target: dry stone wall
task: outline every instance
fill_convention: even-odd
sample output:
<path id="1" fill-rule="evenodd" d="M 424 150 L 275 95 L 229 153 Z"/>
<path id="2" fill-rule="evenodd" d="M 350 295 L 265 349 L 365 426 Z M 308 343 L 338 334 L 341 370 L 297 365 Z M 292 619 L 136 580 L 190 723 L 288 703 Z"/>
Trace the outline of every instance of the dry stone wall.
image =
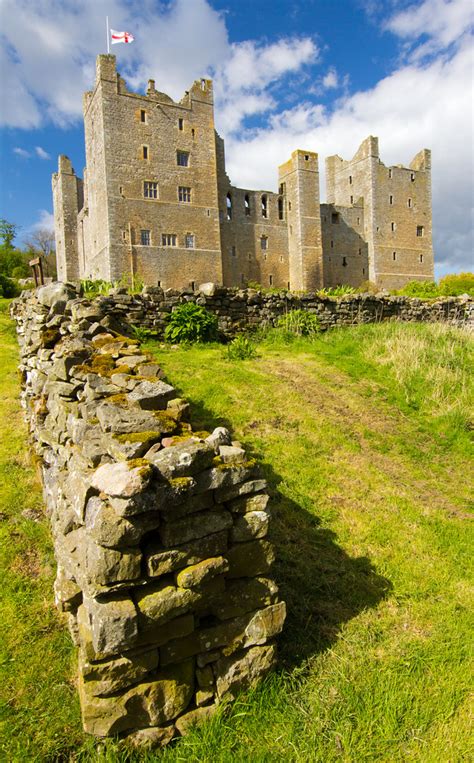
<path id="1" fill-rule="evenodd" d="M 163 379 L 160 367 L 142 353 L 136 342 L 116 333 L 109 301 L 86 302 L 70 285 L 54 284 L 24 295 L 12 305 L 21 351 L 22 400 L 40 467 L 57 560 L 56 604 L 65 615 L 79 654 L 79 690 L 85 731 L 98 736 L 120 734 L 140 743 L 164 743 L 213 713 L 220 703 L 256 681 L 276 663 L 275 639 L 285 620 L 285 605 L 269 572 L 275 554 L 267 538 L 270 515 L 267 488 L 254 463 L 224 427 L 211 432 L 194 432 L 188 420 L 189 407 Z M 133 307 L 153 303 L 149 297 L 133 301 Z M 125 297 L 119 304 L 131 308 Z"/>
<path id="2" fill-rule="evenodd" d="M 276 325 L 280 317 L 295 309 L 301 309 L 317 315 L 322 330 L 344 326 L 385 321 L 396 321 L 447 322 L 456 325 L 474 325 L 474 300 L 469 297 L 445 298 L 429 301 L 406 297 L 364 294 L 347 296 L 340 298 L 322 297 L 315 293 L 299 295 L 284 291 L 270 294 L 255 290 L 220 287 L 210 284 L 203 284 L 198 291 L 163 290 L 157 287 L 145 287 L 142 294 L 131 296 L 123 289 L 114 290 L 110 296 L 98 298 L 97 303 L 102 311 L 125 330 L 132 325 L 151 330 L 158 336 L 162 335 L 170 313 L 177 305 L 189 301 L 202 305 L 217 316 L 220 334 L 230 338 L 240 331 Z"/>

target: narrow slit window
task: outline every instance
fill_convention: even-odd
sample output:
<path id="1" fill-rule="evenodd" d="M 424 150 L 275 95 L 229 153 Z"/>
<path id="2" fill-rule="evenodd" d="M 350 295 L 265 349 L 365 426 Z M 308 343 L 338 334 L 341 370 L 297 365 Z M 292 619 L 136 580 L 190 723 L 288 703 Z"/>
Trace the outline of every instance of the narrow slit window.
<path id="1" fill-rule="evenodd" d="M 389 198 L 389 204 L 392 205 L 393 205 L 393 195 L 390 195 Z"/>
<path id="2" fill-rule="evenodd" d="M 352 185 L 353 179 L 352 181 L 352 176 L 349 176 L 349 184 Z"/>
<path id="3" fill-rule="evenodd" d="M 411 208 L 412 206 L 412 199 L 410 198 L 408 198 L 407 203 L 408 208 Z"/>
<path id="4" fill-rule="evenodd" d="M 283 198 L 280 196 L 278 199 L 278 212 L 279 220 L 283 220 L 284 218 L 284 209 Z"/>
<path id="5" fill-rule="evenodd" d="M 178 129 L 181 131 L 183 131 L 184 127 L 184 120 L 183 118 L 179 118 L 178 121 Z"/>
<path id="6" fill-rule="evenodd" d="M 331 248 L 334 248 L 334 242 L 332 239 L 330 243 Z"/>
<path id="7" fill-rule="evenodd" d="M 269 277 L 269 285 L 272 286 L 273 284 L 273 275 L 270 274 Z"/>
<path id="8" fill-rule="evenodd" d="M 192 137 L 194 140 L 195 136 L 195 130 L 193 127 L 191 130 Z"/>
<path id="9" fill-rule="evenodd" d="M 392 254 L 392 257 L 393 261 L 396 261 L 397 257 L 395 250 Z"/>
<path id="10" fill-rule="evenodd" d="M 424 226 L 417 226 L 416 233 L 417 237 L 423 237 L 424 235 Z"/>
<path id="11" fill-rule="evenodd" d="M 339 213 L 332 213 L 331 216 L 331 223 L 334 224 L 338 224 L 339 222 Z"/>
<path id="12" fill-rule="evenodd" d="M 396 225 L 395 222 L 392 221 L 391 224 L 391 230 L 393 233 L 396 229 Z"/>
<path id="13" fill-rule="evenodd" d="M 352 205 L 354 202 L 354 198 L 352 194 L 350 197 L 350 204 Z"/>
<path id="14" fill-rule="evenodd" d="M 288 204 L 288 210 L 291 211 L 292 207 L 291 201 L 289 201 Z"/>
<path id="15" fill-rule="evenodd" d="M 411 183 L 412 182 L 416 181 L 415 180 L 415 176 L 416 177 L 414 172 L 412 172 L 410 176 Z"/>
<path id="16" fill-rule="evenodd" d="M 140 120 L 142 123 L 146 123 L 147 119 L 147 115 L 145 110 L 140 110 Z"/>
<path id="17" fill-rule="evenodd" d="M 420 263 L 423 263 L 423 254 L 420 254 Z"/>
<path id="18" fill-rule="evenodd" d="M 226 219 L 231 221 L 232 217 L 232 197 L 230 192 L 229 192 L 226 197 Z"/>
<path id="19" fill-rule="evenodd" d="M 347 266 L 347 259 L 348 258 L 344 257 L 342 259 L 342 266 L 345 267 Z"/>
<path id="20" fill-rule="evenodd" d="M 250 205 L 249 194 L 245 194 L 244 201 L 245 216 L 250 216 L 251 211 L 250 209 Z"/>
<path id="21" fill-rule="evenodd" d="M 142 145 L 142 158 L 145 160 L 147 160 L 149 156 L 148 151 L 148 146 L 144 145 L 143 147 Z"/>
<path id="22" fill-rule="evenodd" d="M 268 237 L 264 236 L 262 236 L 260 240 L 261 250 L 266 251 L 268 248 Z"/>
<path id="23" fill-rule="evenodd" d="M 392 169 L 389 169 L 388 172 L 388 176 L 390 180 L 392 177 Z"/>
<path id="24" fill-rule="evenodd" d="M 261 207 L 262 217 L 266 219 L 268 216 L 268 206 L 267 197 L 266 195 L 262 195 L 261 200 Z"/>

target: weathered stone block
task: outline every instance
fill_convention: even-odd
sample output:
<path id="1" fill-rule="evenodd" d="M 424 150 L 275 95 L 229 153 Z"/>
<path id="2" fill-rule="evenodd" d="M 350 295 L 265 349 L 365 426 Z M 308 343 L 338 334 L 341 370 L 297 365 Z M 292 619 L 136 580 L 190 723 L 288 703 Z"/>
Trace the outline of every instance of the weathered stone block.
<path id="1" fill-rule="evenodd" d="M 233 542 L 242 542 L 265 537 L 268 531 L 269 517 L 268 513 L 264 511 L 253 511 L 245 513 L 243 516 L 238 516 L 234 521 L 230 537 Z"/>
<path id="2" fill-rule="evenodd" d="M 230 568 L 228 574 L 229 578 L 251 577 L 264 574 L 269 570 L 275 558 L 273 547 L 268 541 L 261 540 L 244 543 L 240 543 L 231 548 L 227 553 Z"/>
<path id="3" fill-rule="evenodd" d="M 91 478 L 91 486 L 101 492 L 111 496 L 123 498 L 128 498 L 140 493 L 149 485 L 153 475 L 153 471 L 152 466 L 144 462 L 138 466 L 134 466 L 126 462 L 111 464 L 104 464 L 98 468 Z"/>
<path id="4" fill-rule="evenodd" d="M 181 735 L 185 735 L 192 727 L 209 719 L 214 715 L 217 710 L 217 705 L 207 705 L 209 706 L 199 707 L 178 718 L 175 723 L 176 727 Z"/>
<path id="5" fill-rule="evenodd" d="M 184 546 L 172 549 L 164 549 L 161 545 L 151 544 L 145 548 L 144 553 L 146 560 L 148 576 L 158 576 L 166 574 L 187 566 L 196 564 L 204 559 L 217 556 L 226 552 L 228 543 L 228 531 L 222 531 L 188 543 Z"/>
<path id="6" fill-rule="evenodd" d="M 213 578 L 228 571 L 229 565 L 227 561 L 223 556 L 207 559 L 194 565 L 187 567 L 178 573 L 176 577 L 177 586 L 194 589 Z"/>
<path id="7" fill-rule="evenodd" d="M 171 400 L 176 394 L 174 388 L 168 384 L 162 381 L 143 381 L 136 386 L 128 396 L 131 401 L 135 402 L 144 410 L 162 410 L 166 409 L 168 400 Z"/>
<path id="8" fill-rule="evenodd" d="M 125 649 L 130 649 L 135 643 L 138 633 L 138 614 L 133 602 L 128 596 L 116 596 L 106 601 L 102 601 L 88 597 L 84 599 L 84 605 L 88 616 L 91 632 L 93 649 L 97 653 L 104 655 L 110 655 L 115 654 Z"/>
<path id="9" fill-rule="evenodd" d="M 179 519 L 175 521 L 166 521 L 166 515 L 160 530 L 160 533 L 163 545 L 168 547 L 178 545 L 182 545 L 188 541 L 204 537 L 211 534 L 230 528 L 232 524 L 232 518 L 228 511 L 223 510 L 218 511 L 206 511 Z"/>
<path id="10" fill-rule="evenodd" d="M 138 544 L 143 534 L 149 528 L 149 524 L 142 524 L 138 521 L 132 521 L 119 515 L 108 502 L 94 495 L 88 500 L 85 515 L 85 525 L 90 538 L 102 546 L 110 548 L 133 546 Z M 157 516 L 152 526 L 158 526 L 159 520 Z"/>
<path id="11" fill-rule="evenodd" d="M 190 589 L 178 588 L 165 582 L 157 585 L 152 588 L 147 587 L 145 590 L 136 592 L 136 599 L 137 605 L 140 615 L 140 621 L 143 628 L 156 624 L 162 624 L 186 612 L 195 600 L 196 596 Z"/>
<path id="12" fill-rule="evenodd" d="M 93 663 L 89 662 L 83 652 L 79 654 L 79 670 L 88 685 L 88 692 L 95 696 L 105 696 L 117 693 L 141 681 L 152 671 L 157 669 L 159 662 L 158 648 L 148 651 L 133 655 L 121 656 L 116 659 Z"/>
<path id="13" fill-rule="evenodd" d="M 96 415 L 104 432 L 112 432 L 118 434 L 134 433 L 147 431 L 162 434 L 172 434 L 176 427 L 176 421 L 173 417 L 170 411 L 160 411 L 150 412 L 144 411 L 138 408 L 128 408 L 108 402 L 101 402 L 96 409 Z"/>
<path id="14" fill-rule="evenodd" d="M 224 486 L 216 490 L 215 497 L 216 502 L 220 503 L 230 501 L 236 498 L 254 493 L 258 493 L 267 489 L 269 487 L 265 479 L 254 479 L 235 485 L 229 486 Z"/>
<path id="15" fill-rule="evenodd" d="M 217 601 L 212 608 L 212 613 L 221 619 L 225 620 L 231 618 L 240 616 L 248 612 L 256 610 L 261 607 L 265 607 L 271 604 L 275 603 L 278 593 L 278 586 L 271 580 L 266 578 L 259 577 L 255 578 L 245 578 L 234 580 L 229 580 L 226 585 L 225 598 L 221 601 Z"/>
<path id="16" fill-rule="evenodd" d="M 239 447 L 235 447 L 231 445 L 219 445 L 218 453 L 223 463 L 227 464 L 234 463 L 240 463 L 245 461 L 246 455 L 245 450 Z"/>
<path id="17" fill-rule="evenodd" d="M 117 582 L 138 580 L 141 575 L 141 551 L 137 548 L 125 548 L 118 550 L 104 547 L 97 544 L 89 537 L 86 547 L 85 570 L 85 576 L 90 586 L 107 586 Z"/>
<path id="18" fill-rule="evenodd" d="M 250 687 L 263 675 L 274 666 L 276 658 L 276 648 L 273 644 L 265 646 L 257 646 L 232 656 L 222 658 L 215 663 L 215 671 L 217 687 L 217 693 L 220 698 L 235 698 L 241 691 Z"/>
<path id="19" fill-rule="evenodd" d="M 193 476 L 198 474 L 209 467 L 212 463 L 215 455 L 213 450 L 207 443 L 193 442 L 191 439 L 186 442 L 165 448 L 150 458 L 151 461 L 161 474 L 163 478 L 168 479 L 185 476 Z"/>

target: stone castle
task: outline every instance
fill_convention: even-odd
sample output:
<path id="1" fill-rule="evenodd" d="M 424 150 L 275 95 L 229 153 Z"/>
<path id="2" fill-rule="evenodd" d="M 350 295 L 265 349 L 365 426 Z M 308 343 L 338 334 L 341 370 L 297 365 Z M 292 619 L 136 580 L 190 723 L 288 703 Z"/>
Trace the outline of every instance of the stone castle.
<path id="1" fill-rule="evenodd" d="M 371 136 L 364 140 L 351 161 L 335 155 L 326 160 L 327 203 L 320 204 L 318 154 L 297 149 L 279 169 L 278 193 L 233 187 L 225 169 L 224 143 L 215 130 L 212 81 L 205 79 L 196 81 L 178 104 L 149 81 L 146 95 L 130 92 L 123 78 L 117 73 L 115 55 L 99 55 L 97 61 L 95 88 L 84 95 L 86 162 L 83 180 L 77 177 L 68 157 L 60 155 L 58 172 L 53 175 L 53 189 L 58 277 L 61 281 L 88 278 L 112 281 L 140 276 L 146 284 L 169 288 L 194 287 L 206 281 L 235 287 L 256 281 L 265 287 L 281 287 L 304 291 L 342 284 L 357 286 L 369 280 L 385 288 L 401 288 L 407 281 L 433 279 L 431 192 L 431 155 L 427 148 L 419 152 L 408 166 L 385 166 L 379 158 L 378 139 Z"/>

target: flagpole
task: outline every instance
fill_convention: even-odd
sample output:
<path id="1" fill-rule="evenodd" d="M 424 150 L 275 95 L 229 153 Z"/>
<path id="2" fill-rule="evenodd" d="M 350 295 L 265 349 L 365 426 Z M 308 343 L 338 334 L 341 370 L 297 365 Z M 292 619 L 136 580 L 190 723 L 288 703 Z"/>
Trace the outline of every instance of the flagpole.
<path id="1" fill-rule="evenodd" d="M 106 24 L 107 44 L 107 54 L 110 54 L 110 43 L 109 24 L 109 19 L 107 15 L 106 18 Z"/>

